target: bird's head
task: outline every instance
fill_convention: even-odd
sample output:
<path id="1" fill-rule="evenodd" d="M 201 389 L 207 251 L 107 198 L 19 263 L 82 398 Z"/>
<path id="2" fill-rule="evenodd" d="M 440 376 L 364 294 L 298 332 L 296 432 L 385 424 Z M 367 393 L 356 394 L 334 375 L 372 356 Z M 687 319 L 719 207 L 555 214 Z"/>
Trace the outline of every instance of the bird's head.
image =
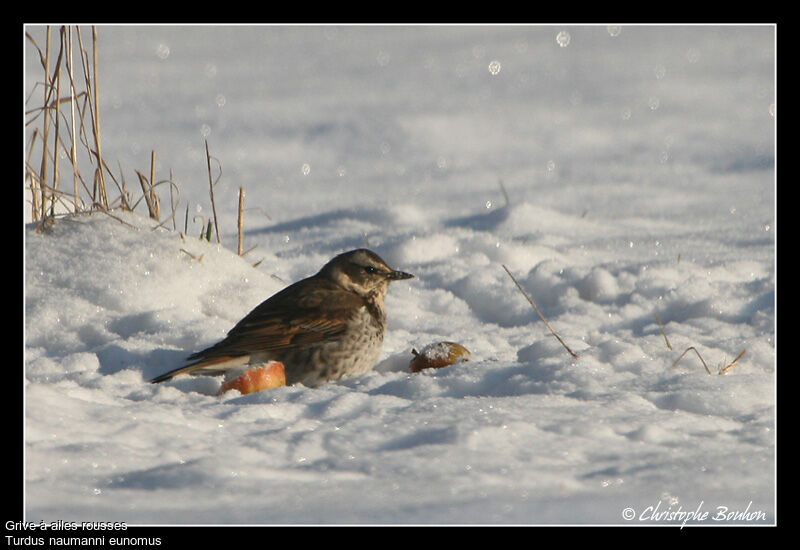
<path id="1" fill-rule="evenodd" d="M 320 275 L 332 280 L 340 286 L 363 297 L 376 296 L 383 297 L 386 293 L 390 281 L 413 278 L 411 274 L 392 269 L 385 261 L 372 251 L 365 249 L 356 249 L 336 256 L 321 269 Z"/>

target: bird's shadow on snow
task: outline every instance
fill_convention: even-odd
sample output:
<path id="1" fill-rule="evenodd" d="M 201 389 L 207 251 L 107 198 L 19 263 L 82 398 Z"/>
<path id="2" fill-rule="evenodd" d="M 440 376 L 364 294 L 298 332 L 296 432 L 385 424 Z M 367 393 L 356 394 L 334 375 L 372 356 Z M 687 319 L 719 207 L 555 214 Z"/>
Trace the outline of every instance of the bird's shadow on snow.
<path id="1" fill-rule="evenodd" d="M 358 221 L 372 221 L 377 217 L 377 212 L 349 209 L 337 209 L 318 214 L 301 217 L 256 229 L 249 230 L 247 233 L 252 234 L 275 233 L 290 233 L 313 227 L 323 227 L 339 221 L 350 219 Z"/>
<path id="2" fill-rule="evenodd" d="M 132 351 L 115 344 L 109 344 L 95 352 L 100 362 L 98 373 L 105 375 L 112 375 L 123 370 L 134 368 L 140 368 L 145 379 L 149 379 L 181 366 L 184 362 L 188 353 L 182 350 L 159 348 L 148 351 Z"/>

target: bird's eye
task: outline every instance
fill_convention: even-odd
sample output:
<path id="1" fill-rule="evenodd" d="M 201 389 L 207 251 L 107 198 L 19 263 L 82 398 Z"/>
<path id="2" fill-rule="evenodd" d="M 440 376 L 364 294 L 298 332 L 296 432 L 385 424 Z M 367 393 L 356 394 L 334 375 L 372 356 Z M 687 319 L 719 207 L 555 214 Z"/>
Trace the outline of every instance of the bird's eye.
<path id="1" fill-rule="evenodd" d="M 379 270 L 377 268 L 370 266 L 364 266 L 364 269 L 367 273 L 372 274 L 378 273 Z"/>

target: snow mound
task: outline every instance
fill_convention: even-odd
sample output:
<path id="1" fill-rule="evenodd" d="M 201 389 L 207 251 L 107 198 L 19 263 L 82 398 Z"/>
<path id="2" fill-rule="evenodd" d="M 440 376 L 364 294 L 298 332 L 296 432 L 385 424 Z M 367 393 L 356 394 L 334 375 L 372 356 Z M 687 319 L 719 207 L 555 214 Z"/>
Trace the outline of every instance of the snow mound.
<path id="1" fill-rule="evenodd" d="M 767 467 L 754 477 L 752 462 L 770 460 L 772 444 L 773 348 L 762 342 L 747 365 L 724 376 L 709 376 L 688 357 L 676 368 L 657 328 L 638 307 L 635 276 L 626 303 L 619 303 L 623 286 L 609 270 L 598 268 L 565 274 L 557 262 L 542 262 L 523 279 L 535 295 L 552 297 L 544 305 L 581 357 L 574 361 L 534 316 L 529 305 L 499 266 L 489 263 L 445 289 L 390 290 L 390 325 L 383 358 L 373 373 L 312 389 L 294 385 L 246 395 L 233 392 L 217 397 L 222 378 L 183 377 L 155 386 L 146 380 L 176 366 L 190 352 L 217 340 L 249 309 L 283 286 L 271 275 L 217 245 L 154 228 L 149 220 L 119 213 L 122 222 L 102 215 L 62 219 L 44 234 L 26 229 L 26 388 L 30 516 L 48 518 L 57 510 L 67 516 L 107 520 L 133 517 L 146 523 L 210 522 L 218 523 L 437 522 L 526 522 L 548 502 L 601 497 L 615 503 L 609 511 L 593 510 L 592 521 L 617 521 L 613 508 L 668 489 L 686 499 L 699 498 L 723 479 L 731 491 L 745 491 L 767 508 L 771 492 L 751 487 L 770 487 Z M 468 362 L 411 374 L 411 348 L 457 337 L 473 352 Z M 738 320 L 707 307 L 667 324 L 673 339 L 698 332 L 698 318 L 718 328 Z M 439 269 L 453 260 L 450 237 L 443 235 L 427 242 L 441 253 L 404 257 L 404 264 L 416 270 L 432 263 Z M 561 513 L 543 516 L 570 522 L 574 511 L 565 503 Z M 473 505 L 475 498 L 504 513 L 487 515 Z M 291 260 L 270 257 L 270 263 L 292 273 Z M 717 284 L 734 292 L 740 276 Z M 238 496 L 221 509 L 217 504 L 223 494 Z M 581 339 L 581 325 L 598 327 Z M 730 463 L 730 452 L 748 460 Z"/>

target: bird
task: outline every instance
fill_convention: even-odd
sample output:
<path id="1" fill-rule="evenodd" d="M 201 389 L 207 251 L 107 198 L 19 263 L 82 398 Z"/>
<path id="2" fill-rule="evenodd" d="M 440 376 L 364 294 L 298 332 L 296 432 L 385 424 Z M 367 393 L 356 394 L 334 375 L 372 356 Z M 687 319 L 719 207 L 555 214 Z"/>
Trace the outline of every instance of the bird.
<path id="1" fill-rule="evenodd" d="M 322 267 L 316 274 L 290 285 L 262 302 L 236 324 L 221 341 L 186 358 L 190 363 L 152 379 L 153 383 L 163 382 L 181 374 L 231 375 L 256 365 L 278 360 L 284 364 L 287 385 L 302 384 L 309 387 L 365 373 L 372 369 L 380 356 L 387 319 L 384 301 L 390 282 L 413 278 L 412 274 L 393 269 L 376 253 L 363 247 L 339 254 Z"/>

